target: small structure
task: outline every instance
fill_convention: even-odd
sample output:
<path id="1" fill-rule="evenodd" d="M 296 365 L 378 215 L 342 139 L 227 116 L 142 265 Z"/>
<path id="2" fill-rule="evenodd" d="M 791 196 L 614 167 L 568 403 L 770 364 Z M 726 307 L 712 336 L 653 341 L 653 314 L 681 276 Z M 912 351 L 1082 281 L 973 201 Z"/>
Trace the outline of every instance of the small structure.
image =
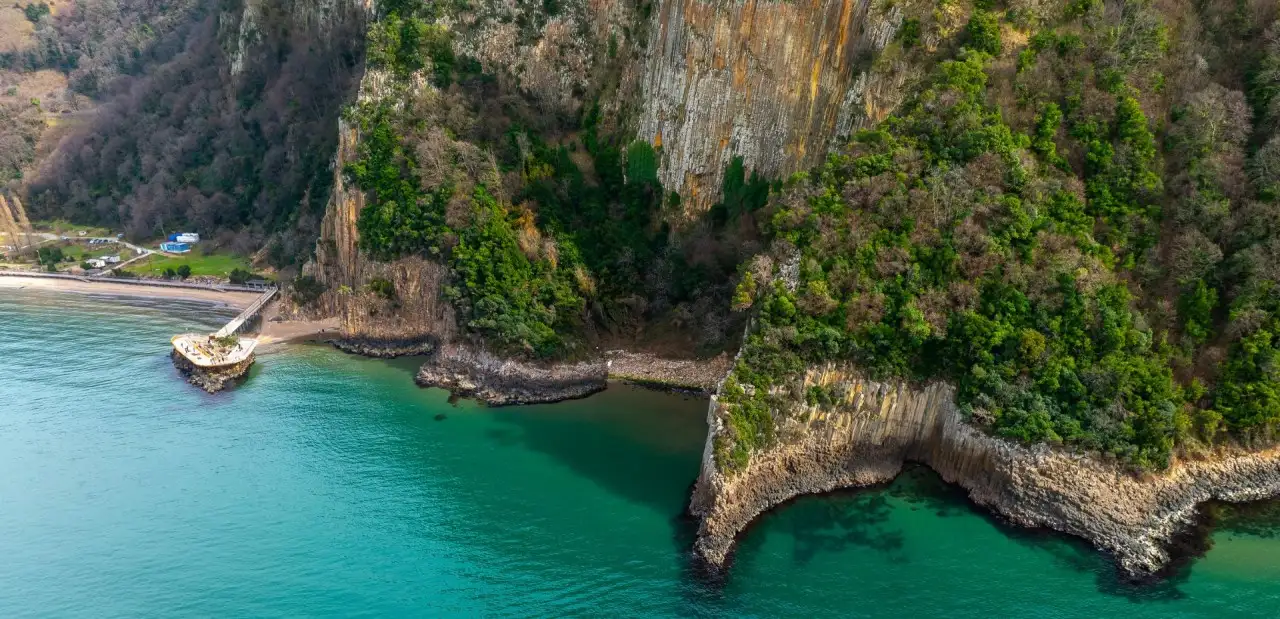
<path id="1" fill-rule="evenodd" d="M 175 240 L 178 242 L 194 244 L 200 242 L 200 235 L 197 233 L 180 233 Z"/>
<path id="2" fill-rule="evenodd" d="M 190 245 L 187 243 L 172 241 L 161 243 L 160 248 L 163 251 L 170 253 L 186 253 L 190 252 Z"/>
<path id="3" fill-rule="evenodd" d="M 107 262 L 102 259 L 94 258 L 86 261 L 92 268 L 97 269 L 106 268 Z"/>
<path id="4" fill-rule="evenodd" d="M 207 335 L 193 334 L 182 334 L 172 338 L 173 351 L 171 357 L 175 365 L 187 378 L 189 382 L 211 393 L 225 389 L 246 375 L 254 360 L 254 352 L 259 340 L 249 337 L 240 337 L 235 334 L 255 317 L 278 292 L 278 288 L 268 289 L 253 303 L 216 333 Z"/>
<path id="5" fill-rule="evenodd" d="M 121 259 L 119 255 L 111 255 L 107 256 L 103 256 L 101 260 L 108 264 L 115 264 L 121 262 Z"/>
<path id="6" fill-rule="evenodd" d="M 224 336 L 212 335 L 184 334 L 172 338 L 173 349 L 171 356 L 176 366 L 187 378 L 190 383 L 212 393 L 222 390 L 244 376 L 254 361 L 253 353 L 258 341 L 253 338 L 242 338 L 232 335 Z"/>

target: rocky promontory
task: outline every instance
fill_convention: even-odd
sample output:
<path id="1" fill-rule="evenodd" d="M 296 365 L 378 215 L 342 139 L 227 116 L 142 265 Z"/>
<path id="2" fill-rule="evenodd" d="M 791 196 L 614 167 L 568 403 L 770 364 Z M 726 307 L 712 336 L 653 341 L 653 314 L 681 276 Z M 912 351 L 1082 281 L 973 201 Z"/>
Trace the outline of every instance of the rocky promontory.
<path id="1" fill-rule="evenodd" d="M 714 456 L 715 437 L 725 430 L 724 407 L 713 396 L 708 415 L 709 431 L 700 474 L 689 511 L 701 521 L 694 552 L 713 571 L 727 568 L 736 537 L 761 513 L 797 496 L 885 482 L 896 476 L 907 462 L 925 463 L 947 481 L 965 488 L 973 501 L 1020 526 L 1047 528 L 1080 537 L 1112 555 L 1125 575 L 1139 580 L 1157 573 L 1170 562 L 1169 542 L 1194 519 L 1199 505 L 1210 500 L 1237 502 L 1280 496 L 1280 449 L 1251 452 L 1225 450 L 1201 460 L 1179 460 L 1162 472 L 1136 474 L 1122 465 L 1044 445 L 1026 446 L 991 436 L 964 420 L 954 404 L 954 390 L 943 382 L 919 386 L 869 381 L 839 367 L 827 366 L 807 371 L 803 386 L 820 385 L 838 394 L 834 405 L 819 407 L 797 402 L 797 409 L 777 424 L 775 444 L 752 455 L 747 465 L 737 472 L 721 471 Z"/>

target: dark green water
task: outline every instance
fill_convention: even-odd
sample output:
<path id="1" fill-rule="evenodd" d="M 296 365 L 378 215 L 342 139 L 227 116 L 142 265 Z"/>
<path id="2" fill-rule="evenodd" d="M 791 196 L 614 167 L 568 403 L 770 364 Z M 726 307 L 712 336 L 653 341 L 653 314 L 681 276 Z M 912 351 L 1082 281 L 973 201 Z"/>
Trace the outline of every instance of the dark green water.
<path id="1" fill-rule="evenodd" d="M 763 519 L 745 538 L 726 586 L 707 587 L 687 571 L 688 532 L 677 518 L 697 469 L 704 431 L 705 402 L 620 387 L 586 400 L 548 406 L 490 409 L 448 404 L 445 394 L 412 386 L 413 363 L 360 359 L 319 346 L 290 346 L 262 355 L 247 385 L 212 397 L 180 382 L 165 355 L 169 335 L 225 319 L 197 305 L 104 302 L 75 295 L 0 291 L 0 402 L 0 617 L 497 616 L 1236 617 L 1280 616 L 1280 543 L 1268 519 L 1229 519 L 1206 556 L 1161 587 L 1130 588 L 1117 585 L 1106 560 L 1082 545 L 1059 537 L 1006 530 L 973 510 L 926 471 L 911 472 L 887 488 L 799 501 Z"/>

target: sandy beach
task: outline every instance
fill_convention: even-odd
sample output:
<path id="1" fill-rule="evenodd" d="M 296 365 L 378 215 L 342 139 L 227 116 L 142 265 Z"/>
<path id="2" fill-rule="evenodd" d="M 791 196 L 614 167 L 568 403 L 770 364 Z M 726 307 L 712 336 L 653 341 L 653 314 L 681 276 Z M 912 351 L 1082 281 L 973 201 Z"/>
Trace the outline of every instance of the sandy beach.
<path id="1" fill-rule="evenodd" d="M 238 309 L 246 308 L 258 298 L 258 293 L 185 288 L 173 288 L 123 283 L 13 276 L 0 277 L 0 295 L 6 290 L 24 289 L 152 299 L 175 299 L 213 303 Z M 261 344 L 274 344 L 324 338 L 327 334 L 336 333 L 341 325 L 337 318 L 322 320 L 276 320 L 278 313 L 278 303 L 272 303 L 262 312 L 261 333 L 257 336 Z"/>
<path id="2" fill-rule="evenodd" d="M 32 277 L 6 276 L 0 278 L 0 295 L 7 289 L 47 290 L 52 291 L 156 299 L 178 299 L 209 302 L 241 309 L 249 306 L 259 295 L 247 292 L 225 292 L 213 290 L 186 288 L 174 288 L 109 282 L 85 281 Z"/>
<path id="3" fill-rule="evenodd" d="M 259 344 L 272 344 L 313 340 L 323 340 L 330 336 L 338 334 L 341 324 L 339 319 L 335 318 L 320 320 L 278 320 L 280 303 L 273 303 L 264 309 L 262 316 L 261 330 L 258 336 Z"/>

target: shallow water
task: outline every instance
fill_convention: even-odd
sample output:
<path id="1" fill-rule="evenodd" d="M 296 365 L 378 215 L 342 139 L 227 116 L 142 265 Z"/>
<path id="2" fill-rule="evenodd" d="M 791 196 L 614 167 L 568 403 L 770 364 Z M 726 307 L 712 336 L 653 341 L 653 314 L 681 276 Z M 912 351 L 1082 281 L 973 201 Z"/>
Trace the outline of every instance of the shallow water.
<path id="1" fill-rule="evenodd" d="M 690 531 L 678 516 L 697 471 L 704 433 L 705 401 L 619 386 L 580 402 L 487 410 L 411 384 L 414 362 L 361 359 L 320 346 L 286 346 L 264 351 L 245 385 L 211 397 L 180 381 L 166 356 L 169 335 L 197 328 L 211 329 L 234 313 L 195 304 L 109 301 L 55 293 L 5 291 L 0 304 L 0 617 L 233 616 L 643 616 L 1254 617 L 1280 614 L 1280 538 L 1275 537 L 1277 514 L 1227 515 L 1210 552 L 1170 581 L 1144 589 L 1120 586 L 1106 560 L 1083 544 L 1056 536 L 1008 529 L 981 514 L 925 469 L 911 471 L 886 488 L 799 500 L 764 518 L 742 540 L 729 581 L 717 588 L 692 577 L 686 560 Z"/>

